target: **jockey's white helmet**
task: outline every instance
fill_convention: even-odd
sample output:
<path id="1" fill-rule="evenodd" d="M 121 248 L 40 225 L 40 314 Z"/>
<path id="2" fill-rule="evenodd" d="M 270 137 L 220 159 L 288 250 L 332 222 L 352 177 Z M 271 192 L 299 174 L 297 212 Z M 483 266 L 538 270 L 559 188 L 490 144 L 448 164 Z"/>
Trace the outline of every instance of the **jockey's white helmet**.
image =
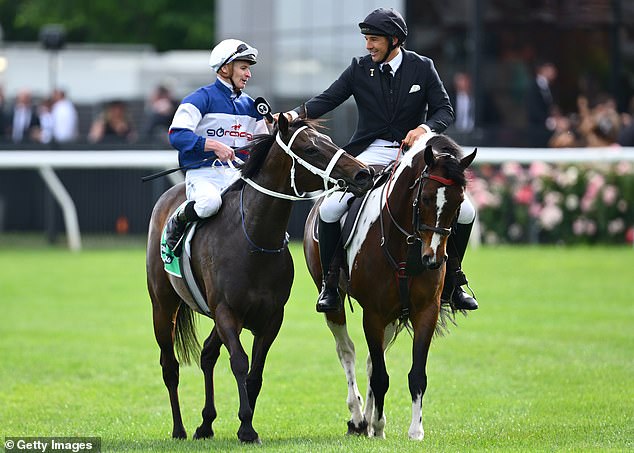
<path id="1" fill-rule="evenodd" d="M 218 72 L 221 67 L 236 60 L 245 61 L 255 65 L 257 61 L 258 50 L 242 41 L 234 39 L 227 39 L 222 41 L 213 48 L 209 60 L 209 65 L 213 68 L 214 72 Z"/>

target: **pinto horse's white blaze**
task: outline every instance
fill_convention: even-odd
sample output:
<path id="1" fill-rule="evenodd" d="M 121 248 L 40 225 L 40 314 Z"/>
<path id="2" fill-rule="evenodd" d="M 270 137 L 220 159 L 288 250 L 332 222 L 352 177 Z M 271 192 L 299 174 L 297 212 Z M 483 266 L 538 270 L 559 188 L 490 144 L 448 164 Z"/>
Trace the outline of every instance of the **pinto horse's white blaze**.
<path id="1" fill-rule="evenodd" d="M 446 193 L 446 187 L 441 187 L 437 190 L 436 203 L 436 210 L 437 214 L 435 227 L 440 227 L 439 223 L 440 217 L 447 202 Z M 433 252 L 432 262 L 442 262 L 444 257 L 438 257 L 438 248 L 440 245 L 442 240 L 442 236 L 437 233 L 433 233 L 431 240 L 430 246 Z"/>
<path id="2" fill-rule="evenodd" d="M 422 421 L 422 392 L 419 392 L 413 400 L 412 403 L 412 417 L 410 426 L 408 431 L 408 435 L 410 439 L 415 440 L 423 440 L 424 436 L 424 431 Z"/>
<path id="3" fill-rule="evenodd" d="M 365 419 L 363 413 L 363 400 L 357 386 L 355 367 L 355 363 L 356 357 L 354 344 L 349 336 L 346 325 L 339 325 L 327 320 L 327 324 L 335 339 L 336 343 L 336 350 L 347 379 L 348 390 L 347 401 L 347 405 L 351 415 L 351 421 L 355 428 L 359 428 L 363 423 Z"/>

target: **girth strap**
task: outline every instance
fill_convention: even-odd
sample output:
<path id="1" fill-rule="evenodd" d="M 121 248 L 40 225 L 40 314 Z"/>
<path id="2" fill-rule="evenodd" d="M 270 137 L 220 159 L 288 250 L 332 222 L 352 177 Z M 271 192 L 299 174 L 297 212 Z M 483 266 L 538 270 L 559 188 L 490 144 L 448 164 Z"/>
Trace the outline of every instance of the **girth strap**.
<path id="1" fill-rule="evenodd" d="M 397 284 L 399 295 L 399 299 L 401 307 L 401 313 L 399 317 L 399 322 L 404 322 L 409 318 L 410 304 L 410 289 L 411 277 L 407 271 L 407 265 L 405 262 L 397 263 L 387 249 L 387 245 L 382 243 L 381 248 L 385 255 L 387 260 L 395 271 L 395 275 L 397 280 Z"/>

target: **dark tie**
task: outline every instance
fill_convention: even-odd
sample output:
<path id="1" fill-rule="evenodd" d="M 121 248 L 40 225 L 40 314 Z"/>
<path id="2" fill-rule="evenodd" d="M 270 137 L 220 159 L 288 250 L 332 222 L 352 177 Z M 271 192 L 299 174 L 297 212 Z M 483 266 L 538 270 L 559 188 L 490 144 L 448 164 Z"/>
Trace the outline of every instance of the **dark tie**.
<path id="1" fill-rule="evenodd" d="M 388 81 L 391 81 L 393 76 L 392 77 L 391 66 L 388 64 L 384 64 L 382 68 L 382 71 L 387 78 Z"/>

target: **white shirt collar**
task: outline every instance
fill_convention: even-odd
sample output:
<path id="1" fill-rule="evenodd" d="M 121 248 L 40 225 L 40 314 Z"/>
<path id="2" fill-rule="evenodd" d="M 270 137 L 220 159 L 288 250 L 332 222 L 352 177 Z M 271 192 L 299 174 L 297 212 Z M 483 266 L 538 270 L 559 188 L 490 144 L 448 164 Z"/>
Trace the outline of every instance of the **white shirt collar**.
<path id="1" fill-rule="evenodd" d="M 382 71 L 384 63 L 385 64 L 389 64 L 391 68 L 392 72 L 392 74 L 395 74 L 400 66 L 402 62 L 403 58 L 403 54 L 401 50 L 399 48 L 399 51 L 397 55 L 391 60 L 381 64 L 380 68 Z"/>
<path id="2" fill-rule="evenodd" d="M 229 89 L 231 93 L 230 97 L 233 99 L 237 98 L 242 93 L 238 93 L 234 91 L 234 87 L 229 83 L 225 81 L 222 77 L 218 76 L 217 77 L 218 81 L 228 88 Z"/>

